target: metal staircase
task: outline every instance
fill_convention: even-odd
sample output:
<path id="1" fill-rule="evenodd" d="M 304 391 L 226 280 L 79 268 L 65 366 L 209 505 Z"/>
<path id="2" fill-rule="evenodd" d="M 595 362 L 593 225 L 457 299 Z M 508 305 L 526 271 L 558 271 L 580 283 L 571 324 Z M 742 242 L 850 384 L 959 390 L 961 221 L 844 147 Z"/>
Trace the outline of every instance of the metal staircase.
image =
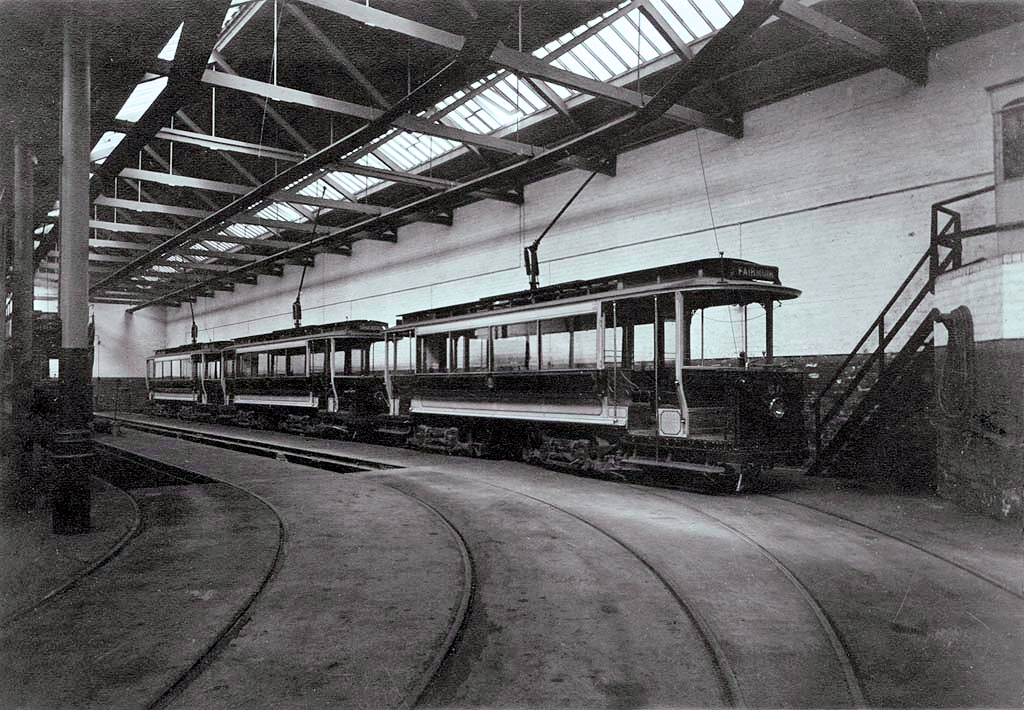
<path id="1" fill-rule="evenodd" d="M 865 425 L 884 416 L 893 417 L 921 404 L 914 388 L 920 389 L 920 369 L 931 365 L 921 360 L 931 354 L 933 326 L 939 311 L 930 307 L 927 298 L 933 293 L 936 276 L 962 266 L 962 242 L 964 238 L 997 231 L 1000 227 L 985 227 L 963 231 L 961 214 L 948 206 L 952 203 L 972 198 L 992 191 L 994 186 L 960 195 L 932 205 L 930 245 L 893 296 L 828 381 L 811 406 L 814 416 L 814 450 L 808 474 L 820 474 L 831 465 Z M 870 352 L 868 343 L 877 335 L 877 340 Z M 887 355 L 887 349 L 897 351 Z"/>

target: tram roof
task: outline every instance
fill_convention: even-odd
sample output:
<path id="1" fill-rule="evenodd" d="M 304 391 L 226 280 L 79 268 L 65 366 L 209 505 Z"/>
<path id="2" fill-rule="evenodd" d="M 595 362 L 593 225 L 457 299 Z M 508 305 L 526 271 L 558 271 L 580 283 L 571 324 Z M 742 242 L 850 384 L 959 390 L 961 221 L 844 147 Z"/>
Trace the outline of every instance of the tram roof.
<path id="1" fill-rule="evenodd" d="M 380 321 L 364 319 L 357 319 L 333 323 L 303 326 L 279 330 L 268 333 L 237 338 L 230 342 L 229 346 L 239 346 L 301 339 L 319 336 L 341 336 L 370 337 L 379 336 L 387 328 L 387 324 Z"/>
<path id="2" fill-rule="evenodd" d="M 225 341 L 214 341 L 191 343 L 156 350 L 153 357 L 162 357 L 172 355 L 183 355 L 198 354 L 210 352 L 218 352 L 231 344 L 231 341 L 223 340 Z"/>
<path id="3" fill-rule="evenodd" d="M 761 300 L 757 298 L 742 298 L 741 294 L 758 294 L 776 300 L 785 300 L 798 297 L 802 291 L 781 285 L 777 267 L 744 260 L 723 257 L 705 259 L 639 270 L 611 276 L 585 280 L 576 280 L 539 288 L 484 298 L 475 301 L 412 312 L 398 317 L 395 329 L 466 316 L 529 309 L 566 301 L 580 302 L 604 300 L 616 292 L 638 293 L 676 290 L 703 292 L 701 307 L 748 301 Z M 711 293 L 719 294 L 721 298 L 710 298 Z"/>

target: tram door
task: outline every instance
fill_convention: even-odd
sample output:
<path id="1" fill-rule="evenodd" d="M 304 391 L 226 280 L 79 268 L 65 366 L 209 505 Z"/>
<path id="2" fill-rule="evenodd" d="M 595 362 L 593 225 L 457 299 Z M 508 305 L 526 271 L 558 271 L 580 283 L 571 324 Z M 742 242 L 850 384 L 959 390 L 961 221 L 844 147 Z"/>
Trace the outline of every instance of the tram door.
<path id="1" fill-rule="evenodd" d="M 607 397 L 625 414 L 629 433 L 641 435 L 657 435 L 659 431 L 658 421 L 666 416 L 677 421 L 680 407 L 675 385 L 676 341 L 676 310 L 674 294 L 669 293 L 605 302 L 602 310 L 605 327 L 603 347 Z M 675 436 L 679 426 L 669 426 Z"/>

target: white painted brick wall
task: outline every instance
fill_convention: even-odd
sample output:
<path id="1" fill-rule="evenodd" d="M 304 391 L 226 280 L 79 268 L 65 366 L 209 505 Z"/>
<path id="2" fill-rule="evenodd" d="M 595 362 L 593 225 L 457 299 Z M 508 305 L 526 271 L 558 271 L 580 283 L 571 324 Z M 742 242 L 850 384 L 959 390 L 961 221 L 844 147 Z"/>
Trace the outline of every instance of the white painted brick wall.
<path id="1" fill-rule="evenodd" d="M 784 283 L 804 290 L 803 298 L 785 303 L 776 318 L 776 348 L 779 355 L 848 352 L 927 247 L 931 203 L 993 183 L 992 126 L 985 86 L 1024 75 L 1024 26 L 1019 25 L 932 53 L 929 83 L 922 88 L 884 69 L 753 111 L 745 117 L 745 138 L 736 140 L 705 132 L 689 133 L 620 156 L 616 178 L 597 176 L 549 233 L 540 246 L 541 284 L 603 275 L 724 253 L 779 266 Z M 306 276 L 302 299 L 306 325 L 358 317 L 392 321 L 400 313 L 527 288 L 521 249 L 538 236 L 587 176 L 575 171 L 527 187 L 524 207 L 486 201 L 456 210 L 454 227 L 422 224 L 401 228 L 398 243 L 358 242 L 352 258 L 322 255 Z M 202 339 L 221 339 L 288 327 L 301 269 L 288 266 L 283 278 L 261 277 L 256 287 L 242 286 L 195 305 Z M 168 313 L 166 345 L 187 342 L 191 319 L 187 305 Z M 982 199 L 970 205 L 969 226 L 992 223 L 992 204 Z M 993 283 L 977 283 L 979 303 Z"/>

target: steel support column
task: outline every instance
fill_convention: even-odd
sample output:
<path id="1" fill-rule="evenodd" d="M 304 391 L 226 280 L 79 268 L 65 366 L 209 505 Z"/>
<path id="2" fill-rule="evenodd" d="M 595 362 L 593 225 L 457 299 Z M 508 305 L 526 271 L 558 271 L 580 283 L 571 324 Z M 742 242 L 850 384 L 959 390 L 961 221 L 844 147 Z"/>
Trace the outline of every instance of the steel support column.
<path id="1" fill-rule="evenodd" d="M 88 532 L 91 526 L 90 476 L 93 464 L 93 446 L 90 424 L 92 416 L 92 357 L 88 323 L 88 272 L 90 116 L 90 52 L 87 20 L 68 17 L 64 18 L 61 144 L 62 148 L 59 307 L 61 318 L 60 389 L 61 397 L 61 422 L 50 446 L 56 468 L 52 520 L 53 533 L 76 534 Z"/>
<path id="2" fill-rule="evenodd" d="M 33 365 L 33 260 L 34 158 L 28 145 L 18 140 L 14 149 L 14 219 L 12 276 L 11 429 L 14 441 L 11 460 L 15 481 L 15 501 L 18 508 L 25 510 L 34 508 L 42 488 L 34 463 L 34 433 L 32 409 L 33 389 L 35 369 Z"/>

